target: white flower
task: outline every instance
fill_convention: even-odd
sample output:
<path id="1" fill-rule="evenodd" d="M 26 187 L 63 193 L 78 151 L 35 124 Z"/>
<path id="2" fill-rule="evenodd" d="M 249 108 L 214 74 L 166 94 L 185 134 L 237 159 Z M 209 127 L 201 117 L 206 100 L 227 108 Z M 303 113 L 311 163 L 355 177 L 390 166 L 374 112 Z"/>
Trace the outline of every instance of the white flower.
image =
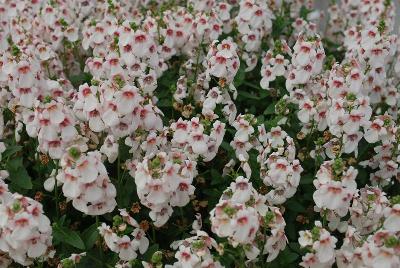
<path id="1" fill-rule="evenodd" d="M 119 114 L 124 115 L 132 113 L 136 107 L 137 108 L 139 106 L 139 102 L 142 101 L 142 97 L 140 96 L 137 88 L 133 86 L 125 85 L 121 90 L 116 92 L 115 95 L 117 110 Z"/>
<path id="2" fill-rule="evenodd" d="M 109 162 L 112 163 L 117 159 L 119 151 L 119 145 L 117 141 L 116 142 L 114 136 L 110 135 L 109 136 L 108 135 L 104 141 L 104 143 L 102 146 L 101 145 L 100 152 L 105 154 L 107 157 Z"/>
<path id="3" fill-rule="evenodd" d="M 116 194 L 116 190 L 113 184 L 111 183 L 104 165 L 101 161 L 101 154 L 97 151 L 90 152 L 86 154 L 82 152 L 76 147 L 72 147 L 64 155 L 61 160 L 59 172 L 55 178 L 63 185 L 62 189 L 65 196 L 72 199 L 73 206 L 78 210 L 90 215 L 101 215 L 105 213 L 110 212 L 115 208 L 116 204 L 115 198 Z"/>
<path id="4" fill-rule="evenodd" d="M 325 263 L 332 259 L 335 255 L 334 249 L 337 241 L 336 237 L 330 235 L 330 233 L 325 230 L 321 230 L 319 241 L 316 241 L 313 245 L 313 249 L 317 251 L 316 255 L 320 262 Z"/>
<path id="5" fill-rule="evenodd" d="M 50 221 L 44 214 L 43 209 L 41 204 L 34 200 L 16 193 L 10 193 L 2 178 L 0 178 L 0 242 L 1 250 L 9 255 L 8 256 L 16 262 L 24 266 L 32 265 L 35 259 L 40 257 L 46 260 L 53 254 L 50 249 L 52 240 L 52 229 L 50 225 Z"/>
<path id="6" fill-rule="evenodd" d="M 119 225 L 114 227 L 126 229 L 126 224 L 131 225 L 134 229 L 130 236 L 126 235 L 118 235 L 112 228 L 104 223 L 98 228 L 100 234 L 103 238 L 108 248 L 112 251 L 118 253 L 119 258 L 124 261 L 128 261 L 136 259 L 138 255 L 138 251 L 143 255 L 147 250 L 149 245 L 149 241 L 146 237 L 144 231 L 140 228 L 135 220 L 130 216 L 126 210 L 122 209 L 119 214 L 123 217 L 116 216 L 124 222 Z"/>
<path id="7" fill-rule="evenodd" d="M 396 232 L 400 231 L 400 204 L 396 204 L 391 208 L 385 208 L 384 213 L 384 214 L 386 218 L 383 225 L 385 229 L 386 229 L 392 232 Z"/>
<path id="8" fill-rule="evenodd" d="M 314 48 L 311 46 L 313 46 L 311 42 L 302 41 L 302 42 L 296 44 L 294 50 L 295 48 L 295 53 L 297 52 L 296 56 L 294 57 L 296 62 L 301 66 L 305 66 L 309 64 L 315 57 L 316 56 L 316 52 Z"/>
<path id="9" fill-rule="evenodd" d="M 188 159 L 186 155 L 179 151 L 172 151 L 168 153 L 162 152 L 147 155 L 143 161 L 136 165 L 135 180 L 138 195 L 142 204 L 150 208 L 150 216 L 155 222 L 156 226 L 162 226 L 169 218 L 172 212 L 172 206 L 184 206 L 190 201 L 190 197 L 194 192 L 195 189 L 192 183 L 195 172 L 196 163 Z"/>

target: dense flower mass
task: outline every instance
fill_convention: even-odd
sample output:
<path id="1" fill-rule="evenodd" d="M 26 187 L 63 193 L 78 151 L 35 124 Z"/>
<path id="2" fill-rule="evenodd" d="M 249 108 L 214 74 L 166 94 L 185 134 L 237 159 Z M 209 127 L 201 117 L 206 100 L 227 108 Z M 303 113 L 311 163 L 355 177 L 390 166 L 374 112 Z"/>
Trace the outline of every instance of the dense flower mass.
<path id="1" fill-rule="evenodd" d="M 51 249 L 52 231 L 49 218 L 44 213 L 42 205 L 36 201 L 28 197 L 15 193 L 9 192 L 8 185 L 4 182 L 4 178 L 0 177 L 0 214 L 1 218 L 0 223 L 0 239 L 1 251 L 8 255 L 1 258 L 1 265 L 8 266 L 11 262 L 8 257 L 17 263 L 26 266 L 33 264 L 35 258 L 39 258 L 46 260 L 53 257 L 55 252 Z"/>
<path id="2" fill-rule="evenodd" d="M 137 258 L 137 250 L 142 254 L 146 251 L 149 245 L 149 241 L 144 232 L 139 226 L 137 222 L 123 209 L 120 209 L 120 215 L 113 216 L 113 228 L 112 228 L 104 223 L 99 227 L 98 226 L 99 233 L 103 238 L 106 245 L 110 250 L 118 254 L 119 258 L 123 261 L 127 261 L 132 260 Z M 129 232 L 132 237 L 132 239 L 128 236 Z"/>
<path id="3" fill-rule="evenodd" d="M 240 176 L 232 183 L 228 189 L 224 191 L 219 202 L 211 212 L 211 230 L 220 237 L 228 237 L 228 240 L 233 247 L 241 246 L 245 252 L 247 259 L 252 260 L 256 258 L 262 249 L 262 254 L 268 254 L 267 262 L 275 259 L 279 252 L 285 248 L 287 238 L 286 238 L 284 230 L 286 224 L 279 209 L 276 207 L 267 206 L 266 201 L 266 197 L 258 193 L 253 187 L 249 180 Z M 263 239 L 266 243 L 259 248 L 255 237 Z M 267 230 L 271 235 L 266 235 Z"/>
<path id="4" fill-rule="evenodd" d="M 74 267 L 161 268 L 283 267 L 400 268 L 400 43 L 395 17 L 400 11 L 393 0 L 340 0 L 336 1 L 280 0 L 0 0 L 0 267 Z M 326 4 L 326 9 L 320 11 L 315 4 Z"/>
<path id="5" fill-rule="evenodd" d="M 105 213 L 113 211 L 116 205 L 115 197 L 116 195 L 116 191 L 115 186 L 111 183 L 104 165 L 101 160 L 101 154 L 97 151 L 90 152 L 86 155 L 80 152 L 76 147 L 71 147 L 61 160 L 59 172 L 56 176 L 57 181 L 56 183 L 52 177 L 47 182 L 53 187 L 46 189 L 52 191 L 54 187 L 58 187 L 54 184 L 62 184 L 62 190 L 65 197 L 71 200 L 74 208 L 88 215 L 101 215 Z"/>

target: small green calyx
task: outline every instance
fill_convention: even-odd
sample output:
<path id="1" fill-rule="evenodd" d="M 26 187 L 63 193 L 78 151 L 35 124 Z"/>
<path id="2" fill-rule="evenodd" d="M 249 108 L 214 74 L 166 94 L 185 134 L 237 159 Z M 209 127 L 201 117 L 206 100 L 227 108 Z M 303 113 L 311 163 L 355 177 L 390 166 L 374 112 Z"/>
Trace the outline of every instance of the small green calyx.
<path id="1" fill-rule="evenodd" d="M 229 206 L 226 207 L 223 209 L 224 213 L 228 215 L 230 217 L 231 217 L 236 213 L 236 209 L 231 207 L 227 207 Z"/>
<path id="2" fill-rule="evenodd" d="M 15 213 L 21 210 L 22 208 L 21 203 L 18 201 L 17 201 L 13 203 L 12 207 L 12 211 Z"/>
<path id="3" fill-rule="evenodd" d="M 74 147 L 70 148 L 68 152 L 70 157 L 71 157 L 75 160 L 79 159 L 79 158 L 81 154 L 80 150 L 78 148 Z"/>
<path id="4" fill-rule="evenodd" d="M 74 267 L 74 263 L 73 260 L 69 259 L 63 259 L 61 262 L 63 268 L 72 268 Z"/>
<path id="5" fill-rule="evenodd" d="M 116 214 L 113 218 L 113 226 L 118 226 L 122 224 L 123 222 L 123 220 L 121 216 L 117 215 Z"/>
<path id="6" fill-rule="evenodd" d="M 271 211 L 268 211 L 265 216 L 264 218 L 265 220 L 266 225 L 269 225 L 275 218 L 275 213 Z"/>
<path id="7" fill-rule="evenodd" d="M 400 245 L 400 241 L 397 237 L 393 236 L 389 236 L 391 237 L 386 238 L 384 242 L 385 246 L 389 248 L 394 248 Z"/>
<path id="8" fill-rule="evenodd" d="M 154 252 L 154 253 L 151 258 L 151 262 L 154 264 L 160 264 L 162 261 L 163 257 L 163 253 L 161 251 L 158 251 Z"/>
<path id="9" fill-rule="evenodd" d="M 392 205 L 399 204 L 400 204 L 400 195 L 396 195 L 398 196 L 393 196 L 390 200 L 390 201 Z"/>
<path id="10" fill-rule="evenodd" d="M 320 236 L 320 228 L 315 226 L 311 231 L 311 233 L 313 241 L 315 241 L 319 240 Z"/>

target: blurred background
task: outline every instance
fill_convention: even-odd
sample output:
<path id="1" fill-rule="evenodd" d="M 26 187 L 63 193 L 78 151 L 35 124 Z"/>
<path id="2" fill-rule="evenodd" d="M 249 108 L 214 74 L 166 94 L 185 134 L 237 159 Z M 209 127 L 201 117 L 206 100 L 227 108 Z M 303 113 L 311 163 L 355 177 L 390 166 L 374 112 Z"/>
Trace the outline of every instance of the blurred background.
<path id="1" fill-rule="evenodd" d="M 396 24 L 395 31 L 398 32 L 399 32 L 400 18 L 400 0 L 393 0 L 396 6 L 396 13 L 397 11 L 396 18 Z M 332 1 L 328 0 L 315 0 L 315 7 L 321 10 L 326 10 L 329 5 L 329 3 Z M 340 2 L 340 0 L 336 1 L 339 2 Z"/>

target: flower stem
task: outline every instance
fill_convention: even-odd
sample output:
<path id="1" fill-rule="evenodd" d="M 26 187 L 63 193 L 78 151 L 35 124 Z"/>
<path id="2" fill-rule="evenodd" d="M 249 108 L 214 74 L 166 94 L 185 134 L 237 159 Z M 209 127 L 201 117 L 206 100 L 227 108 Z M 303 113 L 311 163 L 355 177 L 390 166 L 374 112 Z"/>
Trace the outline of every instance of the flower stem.
<path id="1" fill-rule="evenodd" d="M 56 215 L 58 219 L 60 215 L 59 208 L 58 192 L 57 181 L 55 182 L 54 193 L 55 197 L 56 209 Z"/>
<path id="2" fill-rule="evenodd" d="M 56 178 L 58 170 L 59 162 L 57 161 L 55 162 L 56 166 L 56 171 L 54 179 L 55 181 L 54 190 L 54 194 L 56 209 L 56 214 L 58 220 L 60 216 L 59 205 L 59 200 L 58 191 L 57 178 Z"/>
<path id="3" fill-rule="evenodd" d="M 152 229 L 152 238 L 155 243 L 156 240 L 156 235 L 155 231 L 155 227 L 153 224 Z"/>
<path id="4" fill-rule="evenodd" d="M 103 257 L 102 244 L 100 240 L 99 247 L 99 255 L 101 260 L 103 260 Z M 96 223 L 97 229 L 100 225 L 99 218 L 99 216 L 96 216 Z"/>

